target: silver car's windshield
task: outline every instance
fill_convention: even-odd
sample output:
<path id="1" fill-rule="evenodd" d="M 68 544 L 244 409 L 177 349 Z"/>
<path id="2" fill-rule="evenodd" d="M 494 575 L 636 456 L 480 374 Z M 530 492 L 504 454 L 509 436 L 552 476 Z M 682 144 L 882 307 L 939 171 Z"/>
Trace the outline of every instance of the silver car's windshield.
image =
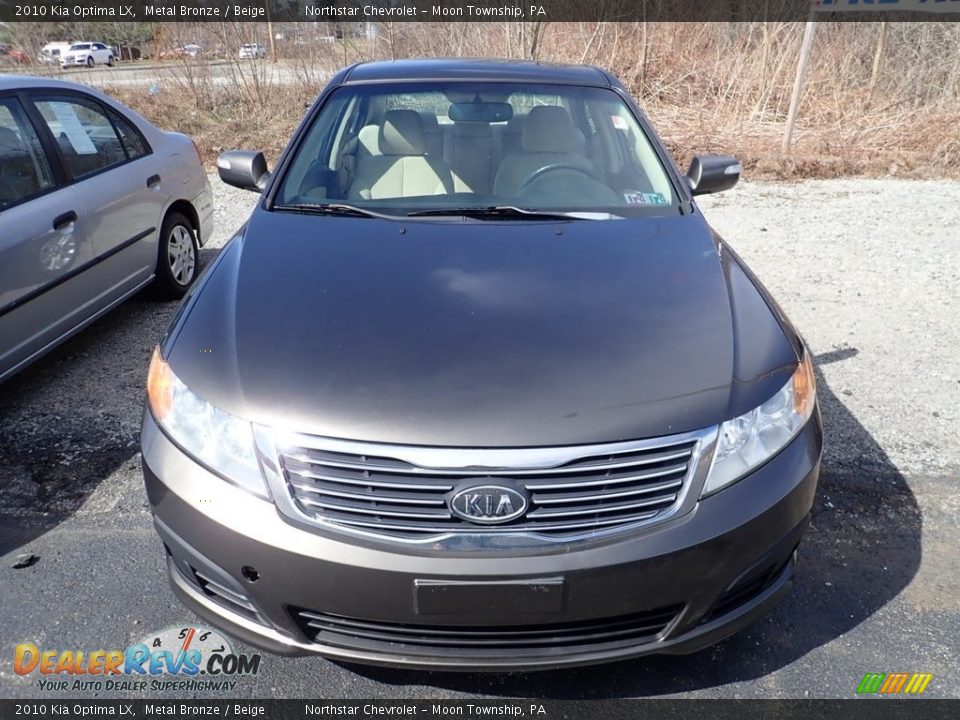
<path id="1" fill-rule="evenodd" d="M 620 95 L 605 88 L 553 84 L 446 82 L 421 82 L 344 86 L 335 91 L 317 114 L 280 181 L 273 201 L 276 209 L 338 202 L 391 214 L 440 215 L 466 209 L 504 208 L 590 214 L 593 218 L 675 213 L 678 202 L 671 181 L 644 129 Z"/>

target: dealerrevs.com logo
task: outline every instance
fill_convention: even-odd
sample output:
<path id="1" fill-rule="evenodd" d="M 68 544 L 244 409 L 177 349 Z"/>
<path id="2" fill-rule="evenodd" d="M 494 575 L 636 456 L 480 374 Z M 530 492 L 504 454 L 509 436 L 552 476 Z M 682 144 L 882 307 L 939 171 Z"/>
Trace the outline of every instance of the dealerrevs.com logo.
<path id="1" fill-rule="evenodd" d="M 257 675 L 261 660 L 260 654 L 236 654 L 227 640 L 217 631 L 195 626 L 174 626 L 152 634 L 122 650 L 61 650 L 43 649 L 28 641 L 15 647 L 14 670 L 19 675 L 38 674 L 37 687 L 47 691 L 198 691 L 233 691 L 237 684 L 235 677 Z"/>

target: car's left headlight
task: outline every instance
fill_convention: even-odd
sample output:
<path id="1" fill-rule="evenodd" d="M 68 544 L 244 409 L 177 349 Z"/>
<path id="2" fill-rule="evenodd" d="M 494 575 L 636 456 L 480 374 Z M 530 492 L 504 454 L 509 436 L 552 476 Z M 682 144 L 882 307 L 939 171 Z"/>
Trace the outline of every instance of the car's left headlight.
<path id="1" fill-rule="evenodd" d="M 154 418 L 170 437 L 192 457 L 227 480 L 262 497 L 269 497 L 257 457 L 251 423 L 231 415 L 212 405 L 193 392 L 174 374 L 157 349 L 152 356 L 148 377 L 147 396 L 149 406 Z"/>
<path id="2" fill-rule="evenodd" d="M 800 431 L 812 415 L 815 405 L 815 382 L 812 364 L 807 351 L 790 380 L 768 400 L 758 407 L 745 414 L 722 423 L 720 427 L 712 464 L 701 497 L 711 494 L 738 480 L 784 448 Z"/>

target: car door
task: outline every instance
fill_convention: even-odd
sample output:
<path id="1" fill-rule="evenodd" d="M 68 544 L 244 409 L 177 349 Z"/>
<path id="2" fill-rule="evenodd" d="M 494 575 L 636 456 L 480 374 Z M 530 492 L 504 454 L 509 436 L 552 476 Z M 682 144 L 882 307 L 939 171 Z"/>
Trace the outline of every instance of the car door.
<path id="1" fill-rule="evenodd" d="M 44 141 L 32 121 L 23 97 L 14 93 L 0 94 L 0 380 L 15 371 L 82 322 L 90 311 L 86 298 L 88 294 L 83 269 L 96 256 L 93 244 L 86 231 L 85 209 L 73 187 L 67 186 L 52 147 Z"/>
<path id="2" fill-rule="evenodd" d="M 124 296 L 149 282 L 156 268 L 159 227 L 166 197 L 162 189 L 162 168 L 145 139 L 128 119 L 84 92 L 37 92 L 32 95 L 33 103 L 54 142 L 68 177 L 86 202 L 91 236 L 109 297 L 113 299 Z"/>
<path id="3" fill-rule="evenodd" d="M 94 43 L 92 47 L 94 58 L 97 64 L 105 64 L 109 61 L 110 51 L 108 47 L 101 43 Z"/>

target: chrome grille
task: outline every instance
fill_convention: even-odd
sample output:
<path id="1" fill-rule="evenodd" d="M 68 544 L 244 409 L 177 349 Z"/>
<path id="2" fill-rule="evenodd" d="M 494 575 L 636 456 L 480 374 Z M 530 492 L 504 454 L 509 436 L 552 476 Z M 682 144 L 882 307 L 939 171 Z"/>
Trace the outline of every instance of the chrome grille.
<path id="1" fill-rule="evenodd" d="M 534 449 L 463 450 L 362 444 L 298 435 L 278 445 L 279 468 L 289 503 L 279 503 L 301 519 L 367 533 L 418 540 L 445 535 L 498 535 L 524 533 L 550 538 L 567 538 L 656 521 L 675 512 L 689 485 L 705 435 L 689 434 L 670 438 L 593 446 Z M 479 480 L 522 488 L 530 499 L 525 515 L 506 524 L 482 525 L 463 520 L 450 511 L 449 498 L 459 487 Z"/>

